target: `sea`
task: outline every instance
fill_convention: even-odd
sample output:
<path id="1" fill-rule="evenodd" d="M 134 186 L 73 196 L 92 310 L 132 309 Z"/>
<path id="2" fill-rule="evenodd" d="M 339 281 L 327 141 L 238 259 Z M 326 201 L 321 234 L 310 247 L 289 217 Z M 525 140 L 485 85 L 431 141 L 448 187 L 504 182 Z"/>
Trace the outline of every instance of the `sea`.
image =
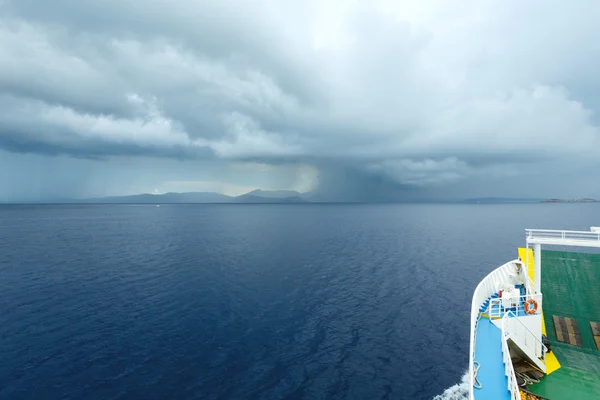
<path id="1" fill-rule="evenodd" d="M 525 245 L 525 228 L 589 230 L 589 226 L 600 225 L 600 204 L 349 204 L 95 205 L 0 205 L 0 399 L 466 399 L 471 295 L 478 282 L 492 269 L 517 257 L 517 247 Z"/>

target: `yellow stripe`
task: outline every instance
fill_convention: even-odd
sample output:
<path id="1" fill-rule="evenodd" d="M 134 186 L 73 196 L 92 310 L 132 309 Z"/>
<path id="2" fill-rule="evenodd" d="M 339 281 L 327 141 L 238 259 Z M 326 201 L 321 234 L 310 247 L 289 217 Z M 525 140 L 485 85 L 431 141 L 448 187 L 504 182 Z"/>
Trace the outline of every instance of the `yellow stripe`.
<path id="1" fill-rule="evenodd" d="M 546 354 L 546 374 L 550 374 L 555 371 L 559 369 L 561 366 L 554 353 L 555 352 L 551 352 Z"/>
<path id="2" fill-rule="evenodd" d="M 534 257 L 532 249 L 528 249 L 527 255 L 528 257 L 525 256 L 526 252 L 526 248 L 519 248 L 518 251 L 518 255 L 519 257 L 522 261 L 525 266 L 527 266 L 528 270 L 528 275 L 531 280 L 534 281 Z"/>
<path id="3" fill-rule="evenodd" d="M 532 249 L 528 249 L 527 254 L 525 248 L 518 248 L 518 256 L 527 267 L 528 276 L 534 283 L 534 255 Z M 550 353 L 546 354 L 546 374 L 549 374 L 559 369 L 561 366 L 553 351 Z M 542 311 L 542 333 L 547 336 L 545 322 L 544 317 Z"/>

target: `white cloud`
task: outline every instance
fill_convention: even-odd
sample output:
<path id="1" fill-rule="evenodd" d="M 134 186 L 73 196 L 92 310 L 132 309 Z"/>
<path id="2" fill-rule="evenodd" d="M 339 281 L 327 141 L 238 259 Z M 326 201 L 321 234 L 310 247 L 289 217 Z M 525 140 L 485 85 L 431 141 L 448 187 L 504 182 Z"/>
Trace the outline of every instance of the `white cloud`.
<path id="1" fill-rule="evenodd" d="M 451 183 L 471 173 L 470 169 L 466 163 L 455 158 L 448 158 L 437 161 L 431 159 L 417 160 L 408 159 L 386 160 L 379 163 L 368 166 L 369 171 L 382 173 L 403 184 L 422 186 Z"/>
<path id="2" fill-rule="evenodd" d="M 313 166 L 307 165 L 299 165 L 296 171 L 296 180 L 290 188 L 290 190 L 294 190 L 303 193 L 314 191 L 317 187 L 319 182 L 319 170 Z"/>
<path id="3" fill-rule="evenodd" d="M 223 117 L 226 135 L 224 139 L 211 145 L 217 155 L 224 158 L 264 157 L 280 157 L 302 155 L 306 155 L 306 150 L 300 147 L 289 137 L 284 138 L 279 134 L 272 132 L 268 132 L 261 128 L 258 123 L 248 116 L 235 112 Z"/>
<path id="4" fill-rule="evenodd" d="M 436 187 L 483 174 L 493 177 L 524 169 L 544 174 L 552 173 L 552 165 L 575 164 L 585 169 L 600 164 L 598 118 L 600 79 L 594 68 L 600 60 L 594 46 L 600 30 L 597 20 L 600 3 L 590 1 L 581 6 L 549 4 L 542 0 L 492 2 L 448 1 L 309 1 L 302 5 L 265 0 L 259 6 L 236 1 L 214 4 L 190 1 L 175 9 L 165 0 L 158 0 L 143 13 L 138 1 L 107 1 L 86 6 L 66 0 L 49 3 L 30 0 L 0 2 L 0 89 L 4 92 L 0 114 L 0 146 L 11 151 L 58 152 L 74 155 L 145 155 L 169 157 L 214 157 L 226 163 L 286 164 L 307 166 L 289 186 L 313 188 L 318 180 L 318 169 L 336 163 L 384 176 L 399 183 Z"/>
<path id="5" fill-rule="evenodd" d="M 274 166 L 270 164 L 258 162 L 237 162 L 232 164 L 232 168 L 242 170 L 261 172 L 267 172 L 273 170 Z"/>

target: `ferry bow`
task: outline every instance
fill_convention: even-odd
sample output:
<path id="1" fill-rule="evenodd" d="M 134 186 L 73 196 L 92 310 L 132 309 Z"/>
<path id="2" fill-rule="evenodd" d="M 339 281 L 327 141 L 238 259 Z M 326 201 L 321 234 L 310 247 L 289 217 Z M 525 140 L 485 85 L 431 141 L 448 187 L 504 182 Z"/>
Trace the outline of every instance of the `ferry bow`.
<path id="1" fill-rule="evenodd" d="M 519 257 L 495 269 L 478 284 L 473 295 L 471 311 L 469 380 L 469 400 L 524 399 L 583 400 L 600 398 L 600 254 L 561 250 L 565 248 L 600 248 L 600 227 L 593 227 L 588 231 L 571 231 L 526 229 L 526 247 L 518 249 Z M 542 246 L 561 246 L 559 251 L 542 250 Z"/>

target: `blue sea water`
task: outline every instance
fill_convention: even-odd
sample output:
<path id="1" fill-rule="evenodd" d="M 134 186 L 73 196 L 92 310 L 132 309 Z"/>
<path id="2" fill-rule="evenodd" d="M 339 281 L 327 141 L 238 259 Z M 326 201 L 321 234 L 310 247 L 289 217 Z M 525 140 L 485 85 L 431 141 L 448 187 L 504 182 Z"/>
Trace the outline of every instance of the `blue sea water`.
<path id="1" fill-rule="evenodd" d="M 395 205 L 289 205 L 165 205 L 161 206 L 91 205 L 0 206 L 0 399 L 430 399 L 460 381 L 468 366 L 470 300 L 475 285 L 493 268 L 516 257 L 516 248 L 524 244 L 524 228 L 586 229 L 600 223 L 599 204 Z M 446 392 L 446 399 L 464 389 L 464 383 Z"/>

